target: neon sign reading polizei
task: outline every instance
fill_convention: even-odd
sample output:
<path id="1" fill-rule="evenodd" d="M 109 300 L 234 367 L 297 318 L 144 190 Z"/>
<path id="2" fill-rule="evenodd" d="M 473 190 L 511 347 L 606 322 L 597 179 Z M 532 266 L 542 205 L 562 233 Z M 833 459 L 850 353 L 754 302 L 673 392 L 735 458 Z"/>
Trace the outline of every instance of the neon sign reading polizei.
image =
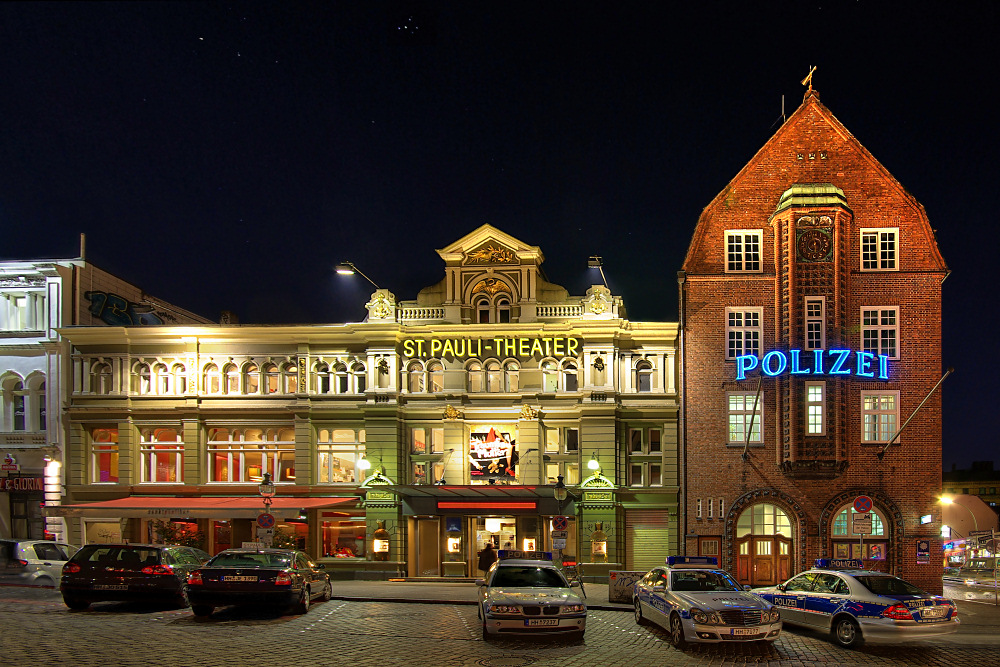
<path id="1" fill-rule="evenodd" d="M 746 373 L 760 367 L 762 373 L 771 377 L 783 375 L 810 375 L 851 376 L 883 380 L 889 380 L 889 356 L 862 351 L 856 352 L 843 349 L 801 351 L 793 348 L 786 353 L 778 350 L 768 352 L 760 359 L 755 355 L 740 355 L 736 357 L 737 380 L 745 379 Z"/>

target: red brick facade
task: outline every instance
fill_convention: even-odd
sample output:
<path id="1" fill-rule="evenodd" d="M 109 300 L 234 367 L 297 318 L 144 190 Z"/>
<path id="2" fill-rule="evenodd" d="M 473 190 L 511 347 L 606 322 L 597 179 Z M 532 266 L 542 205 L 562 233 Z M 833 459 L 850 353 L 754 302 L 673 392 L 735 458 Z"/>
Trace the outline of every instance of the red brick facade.
<path id="1" fill-rule="evenodd" d="M 941 593 L 940 512 L 936 503 L 941 483 L 941 392 L 935 392 L 880 460 L 881 444 L 904 423 L 941 377 L 941 284 L 948 271 L 923 208 L 809 91 L 800 107 L 701 214 L 681 274 L 684 392 L 685 543 L 688 554 L 719 552 L 721 562 L 746 583 L 767 585 L 810 567 L 814 558 L 864 555 L 870 567 L 888 570 L 933 592 Z M 850 506 L 857 496 L 870 496 L 884 533 L 861 540 L 853 535 Z M 739 380 L 733 354 L 753 353 L 762 363 Z M 761 392 L 753 426 L 763 430 L 748 446 L 744 437 L 759 383 Z M 832 374 L 838 354 L 814 350 L 850 350 L 844 374 Z M 918 563 L 918 541 L 929 543 L 929 564 Z M 932 523 L 920 524 L 924 515 L 933 515 Z"/>

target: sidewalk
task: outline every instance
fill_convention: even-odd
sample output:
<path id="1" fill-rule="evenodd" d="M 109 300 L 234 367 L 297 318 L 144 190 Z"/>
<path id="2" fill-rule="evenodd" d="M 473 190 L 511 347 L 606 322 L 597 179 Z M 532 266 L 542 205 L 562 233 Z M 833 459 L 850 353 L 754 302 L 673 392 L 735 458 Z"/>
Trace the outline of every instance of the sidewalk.
<path id="1" fill-rule="evenodd" d="M 333 581 L 333 598 L 348 601 L 378 601 L 441 604 L 456 604 L 475 605 L 478 599 L 478 587 L 472 582 L 449 582 L 443 580 L 439 582 L 377 581 L 349 580 L 345 581 Z M 586 595 L 587 609 L 632 612 L 632 605 L 627 603 L 610 603 L 608 599 L 609 585 L 586 583 L 583 590 Z"/>

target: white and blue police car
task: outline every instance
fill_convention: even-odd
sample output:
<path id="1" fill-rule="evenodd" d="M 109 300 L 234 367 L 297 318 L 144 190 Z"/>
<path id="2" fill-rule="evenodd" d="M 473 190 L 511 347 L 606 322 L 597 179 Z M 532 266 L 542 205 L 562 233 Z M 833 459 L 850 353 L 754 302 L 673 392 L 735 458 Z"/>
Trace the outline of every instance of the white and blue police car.
<path id="1" fill-rule="evenodd" d="M 808 627 L 831 633 L 837 644 L 846 647 L 855 647 L 866 641 L 877 643 L 889 643 L 931 638 L 957 631 L 959 623 L 956 602 L 943 597 L 929 594 L 902 579 L 888 574 L 865 570 L 860 560 L 817 559 L 811 570 L 799 574 L 777 586 L 753 590 L 756 594 L 777 606 L 784 622 Z"/>
<path id="2" fill-rule="evenodd" d="M 716 557 L 691 557 L 671 556 L 666 558 L 665 566 L 654 568 L 635 584 L 633 591 L 633 603 L 636 624 L 654 623 L 669 631 L 671 645 L 682 649 L 688 642 L 761 641 L 773 642 L 779 637 L 782 627 L 778 611 L 768 602 L 751 592 L 746 591 L 727 571 L 718 568 Z"/>
<path id="3" fill-rule="evenodd" d="M 482 621 L 482 633 L 485 640 L 504 635 L 540 635 L 561 636 L 577 639 L 583 638 L 586 627 L 587 608 L 584 600 L 577 591 L 581 590 L 576 582 L 570 583 L 559 569 L 553 564 L 551 552 L 498 550 L 498 559 L 490 568 L 484 578 L 476 581 L 479 588 L 479 617 Z"/>

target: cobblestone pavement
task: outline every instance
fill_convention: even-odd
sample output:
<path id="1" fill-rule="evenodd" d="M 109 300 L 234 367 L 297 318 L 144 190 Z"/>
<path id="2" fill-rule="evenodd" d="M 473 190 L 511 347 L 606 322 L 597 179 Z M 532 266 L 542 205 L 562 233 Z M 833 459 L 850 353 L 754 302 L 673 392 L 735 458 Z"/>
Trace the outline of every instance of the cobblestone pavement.
<path id="1" fill-rule="evenodd" d="M 1000 644 L 984 645 L 929 644 L 902 646 L 866 646 L 856 651 L 841 650 L 821 634 L 804 630 L 786 631 L 774 645 L 707 645 L 679 651 L 670 646 L 663 631 L 636 626 L 630 614 L 617 611 L 591 611 L 584 641 L 483 640 L 475 606 L 466 604 L 425 604 L 334 600 L 313 606 L 307 615 L 278 617 L 256 611 L 224 608 L 207 620 L 195 619 L 188 609 L 151 609 L 123 603 L 101 603 L 84 612 L 69 612 L 56 590 L 0 587 L 0 663 L 116 667 L 223 667 L 252 665 L 382 667 L 421 665 L 453 667 L 602 666 L 767 664 L 772 665 L 937 665 L 986 667 L 1000 664 Z"/>

